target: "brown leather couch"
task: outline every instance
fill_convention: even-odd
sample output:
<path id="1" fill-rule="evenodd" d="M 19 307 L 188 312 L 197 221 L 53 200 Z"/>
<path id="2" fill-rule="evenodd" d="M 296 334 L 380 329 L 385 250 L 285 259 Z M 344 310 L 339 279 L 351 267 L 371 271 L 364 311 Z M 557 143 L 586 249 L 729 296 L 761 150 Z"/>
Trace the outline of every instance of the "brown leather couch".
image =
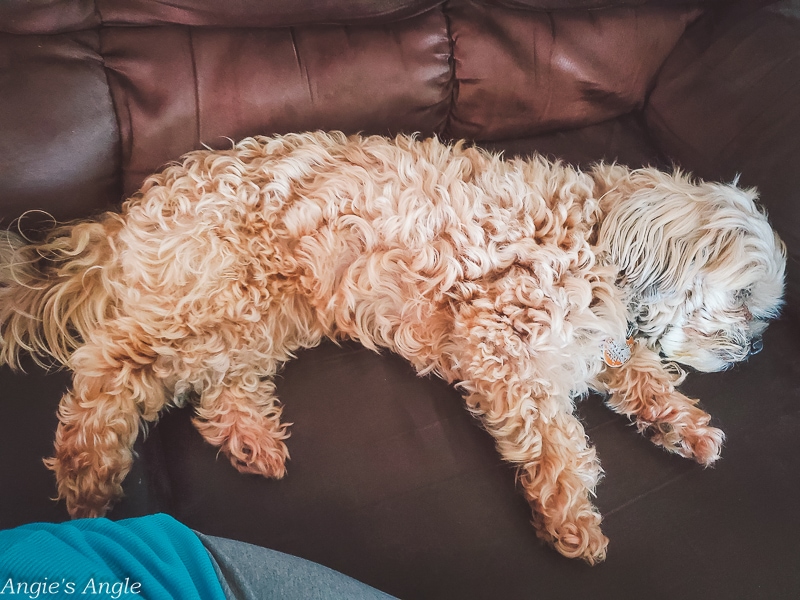
<path id="1" fill-rule="evenodd" d="M 800 344 L 797 340 L 800 296 L 800 15 L 796 0 L 694 3 L 639 0 L 228 0 L 7 0 L 0 5 L 0 223 L 5 228 L 24 212 L 44 210 L 61 221 L 113 207 L 154 169 L 203 144 L 219 148 L 242 136 L 322 128 L 387 134 L 403 131 L 471 139 L 513 155 L 539 151 L 579 164 L 612 158 L 631 165 L 677 163 L 705 178 L 733 179 L 757 186 L 790 255 L 786 312 L 766 334 L 764 352 L 727 373 L 690 376 L 684 388 L 702 401 L 728 435 L 723 461 L 709 471 L 654 447 L 594 397 L 580 408 L 607 474 L 596 495 L 611 542 L 607 563 L 593 568 L 561 557 L 537 541 L 511 468 L 500 461 L 489 438 L 463 408 L 457 392 L 436 379 L 419 379 L 402 360 L 352 346 L 321 345 L 288 364 L 278 382 L 287 421 L 294 422 L 288 477 L 279 482 L 238 474 L 192 429 L 188 410 L 173 410 L 152 430 L 126 483 L 127 497 L 109 515 L 115 519 L 164 510 L 202 532 L 247 541 L 316 560 L 402 598 L 778 599 L 800 597 Z M 69 373 L 46 374 L 29 365 L 27 376 L 0 369 L 0 527 L 68 518 L 40 459 L 51 451 L 58 398 L 69 381 Z M 31 212 L 20 222 L 32 232 L 48 222 L 41 213 Z"/>

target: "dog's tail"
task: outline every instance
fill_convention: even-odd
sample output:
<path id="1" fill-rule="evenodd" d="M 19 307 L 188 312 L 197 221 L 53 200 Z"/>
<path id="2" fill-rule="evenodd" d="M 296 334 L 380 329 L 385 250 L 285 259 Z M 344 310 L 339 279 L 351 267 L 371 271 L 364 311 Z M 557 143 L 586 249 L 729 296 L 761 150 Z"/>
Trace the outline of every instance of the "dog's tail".
<path id="1" fill-rule="evenodd" d="M 106 320 L 113 305 L 108 269 L 113 268 L 115 251 L 111 238 L 118 225 L 114 216 L 108 214 L 101 220 L 57 228 L 40 243 L 29 243 L 11 232 L 0 232 L 0 363 L 19 370 L 21 351 L 30 352 L 38 365 L 49 367 L 67 365 L 71 355 L 88 333 Z"/>

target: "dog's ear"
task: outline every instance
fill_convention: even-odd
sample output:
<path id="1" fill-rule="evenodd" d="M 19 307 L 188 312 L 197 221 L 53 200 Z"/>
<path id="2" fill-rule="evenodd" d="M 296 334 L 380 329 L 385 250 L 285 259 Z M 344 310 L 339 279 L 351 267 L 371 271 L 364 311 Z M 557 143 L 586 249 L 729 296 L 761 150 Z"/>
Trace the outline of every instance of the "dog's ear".
<path id="1" fill-rule="evenodd" d="M 743 289 L 749 284 L 782 281 L 782 265 L 781 244 L 772 231 L 765 216 L 755 205 L 755 192 L 728 185 L 695 181 L 682 172 L 667 173 L 649 168 L 630 171 L 627 177 L 619 177 L 620 185 L 609 189 L 604 200 L 607 210 L 604 214 L 597 243 L 599 259 L 618 268 L 621 283 L 635 296 L 663 302 L 691 302 L 691 295 L 702 287 L 722 290 L 740 284 Z"/>
<path id="2" fill-rule="evenodd" d="M 615 163 L 600 162 L 592 166 L 589 173 L 594 183 L 594 197 L 599 201 L 602 212 L 606 214 L 610 211 L 620 198 L 630 195 L 634 184 L 631 180 L 632 173 L 630 169 Z"/>
<path id="3" fill-rule="evenodd" d="M 709 243 L 714 235 L 708 226 L 709 210 L 699 189 L 680 173 L 667 174 L 651 168 L 620 172 L 618 167 L 605 168 L 601 165 L 596 171 L 599 184 L 609 186 L 601 202 L 604 209 L 604 215 L 598 239 L 598 253 L 603 261 L 616 267 L 619 272 L 620 283 L 634 295 L 652 300 L 673 298 L 680 301 L 690 292 L 708 258 Z"/>

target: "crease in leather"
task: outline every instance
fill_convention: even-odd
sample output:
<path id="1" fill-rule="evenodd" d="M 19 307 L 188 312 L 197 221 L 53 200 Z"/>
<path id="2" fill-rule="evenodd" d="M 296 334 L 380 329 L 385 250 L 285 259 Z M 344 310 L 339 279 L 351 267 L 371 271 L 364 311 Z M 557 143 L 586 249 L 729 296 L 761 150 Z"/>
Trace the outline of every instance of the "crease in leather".
<path id="1" fill-rule="evenodd" d="M 193 28 L 188 27 L 188 42 L 191 66 L 192 70 L 192 77 L 194 85 L 195 115 L 195 123 L 196 133 L 195 144 L 198 145 L 202 141 L 201 130 L 201 116 L 200 101 L 199 78 L 193 31 Z"/>
<path id="2" fill-rule="evenodd" d="M 315 102 L 314 96 L 307 67 L 301 58 L 298 46 L 294 27 L 289 27 L 289 33 L 292 47 L 296 63 L 301 76 L 305 84 L 307 90 L 310 103 L 313 106 Z M 348 33 L 346 36 L 349 44 L 350 39 Z"/>

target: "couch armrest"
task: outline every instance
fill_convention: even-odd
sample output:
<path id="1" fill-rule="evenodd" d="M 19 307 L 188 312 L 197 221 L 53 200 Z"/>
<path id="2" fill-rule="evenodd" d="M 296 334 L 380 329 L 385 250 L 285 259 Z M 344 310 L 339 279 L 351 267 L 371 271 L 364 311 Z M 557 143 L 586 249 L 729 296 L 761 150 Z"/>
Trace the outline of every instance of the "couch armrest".
<path id="1" fill-rule="evenodd" d="M 789 257 L 787 280 L 787 313 L 800 317 L 800 12 L 795 1 L 787 0 L 749 11 L 743 4 L 727 8 L 724 15 L 712 14 L 699 21 L 688 30 L 662 68 L 645 108 L 645 117 L 653 139 L 663 153 L 702 178 L 730 180 L 740 172 L 742 185 L 757 187 L 773 224 L 787 244 Z"/>

